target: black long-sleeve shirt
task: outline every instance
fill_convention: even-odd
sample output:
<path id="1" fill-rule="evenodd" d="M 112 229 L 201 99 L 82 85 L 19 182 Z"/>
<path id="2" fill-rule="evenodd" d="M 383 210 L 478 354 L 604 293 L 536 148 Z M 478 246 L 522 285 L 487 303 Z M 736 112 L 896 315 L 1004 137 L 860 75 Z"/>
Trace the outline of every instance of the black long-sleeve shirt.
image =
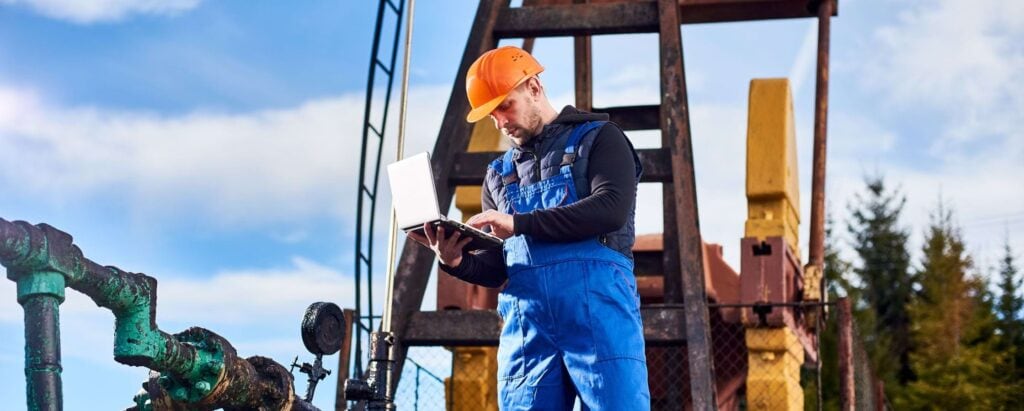
<path id="1" fill-rule="evenodd" d="M 636 198 L 636 175 L 632 146 L 619 128 L 607 122 L 599 131 L 592 144 L 586 173 L 591 194 L 569 205 L 513 215 L 515 234 L 528 235 L 545 241 L 560 242 L 571 242 L 612 232 L 626 224 Z M 468 282 L 489 287 L 499 287 L 508 279 L 503 256 L 500 250 L 464 253 L 462 261 L 458 267 L 440 266 L 448 273 Z M 569 124 L 608 117 L 579 111 L 568 105 L 551 124 Z M 483 210 L 496 209 L 496 203 L 485 186 L 481 198 Z M 544 131 L 539 135 L 522 147 L 523 151 L 529 151 L 546 137 Z"/>

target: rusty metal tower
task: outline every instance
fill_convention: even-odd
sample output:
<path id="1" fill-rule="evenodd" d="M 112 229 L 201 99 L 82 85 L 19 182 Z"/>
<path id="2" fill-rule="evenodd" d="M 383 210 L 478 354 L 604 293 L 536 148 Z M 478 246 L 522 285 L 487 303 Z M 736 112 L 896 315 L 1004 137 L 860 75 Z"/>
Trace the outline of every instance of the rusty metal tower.
<path id="1" fill-rule="evenodd" d="M 687 24 L 799 18 L 817 18 L 819 22 L 810 246 L 806 270 L 820 272 L 823 257 L 825 140 L 827 109 L 829 21 L 836 12 L 835 0 L 524 0 L 522 6 L 512 7 L 509 0 L 480 0 L 431 158 L 441 210 L 449 209 L 457 186 L 480 186 L 488 163 L 500 152 L 470 150 L 471 138 L 477 130 L 463 119 L 468 111 L 463 74 L 479 54 L 496 47 L 501 39 L 524 38 L 524 48 L 531 49 L 534 37 L 574 37 L 576 107 L 606 114 L 625 130 L 661 130 L 661 147 L 637 150 L 645 170 L 642 182 L 663 184 L 664 228 L 659 255 L 653 256 L 663 293 L 662 304 L 647 304 L 641 308 L 647 344 L 685 350 L 690 369 L 671 378 L 688 377 L 693 409 L 713 409 L 717 406 L 704 275 L 706 270 L 698 218 L 688 103 L 680 25 Z M 501 320 L 493 309 L 420 311 L 429 275 L 435 263 L 432 251 L 410 242 L 403 248 L 396 274 L 392 328 L 400 339 L 395 351 L 399 376 L 409 346 L 497 346 Z M 659 33 L 661 104 L 640 106 L 592 107 L 591 36 L 597 34 Z"/>

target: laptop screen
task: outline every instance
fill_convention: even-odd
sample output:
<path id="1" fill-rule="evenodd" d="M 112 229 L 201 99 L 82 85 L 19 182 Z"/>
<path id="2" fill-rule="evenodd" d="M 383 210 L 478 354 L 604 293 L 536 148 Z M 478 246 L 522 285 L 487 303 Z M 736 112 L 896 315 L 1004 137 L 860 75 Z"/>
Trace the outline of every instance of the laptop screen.
<path id="1" fill-rule="evenodd" d="M 387 170 L 398 227 L 403 230 L 441 219 L 441 213 L 439 209 L 428 152 L 423 152 L 388 165 Z"/>

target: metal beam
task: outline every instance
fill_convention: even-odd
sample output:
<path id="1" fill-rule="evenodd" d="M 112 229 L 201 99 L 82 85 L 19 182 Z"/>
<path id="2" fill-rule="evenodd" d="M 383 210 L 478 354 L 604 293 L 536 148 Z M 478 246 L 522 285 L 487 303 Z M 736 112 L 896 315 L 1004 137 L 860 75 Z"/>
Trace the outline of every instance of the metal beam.
<path id="1" fill-rule="evenodd" d="M 809 264 L 821 268 L 824 264 L 825 210 L 825 192 L 827 124 L 829 67 L 830 21 L 833 5 L 832 0 L 825 0 L 820 3 L 818 25 L 817 63 L 813 151 L 812 194 L 809 250 L 808 249 Z"/>
<path id="2" fill-rule="evenodd" d="M 665 226 L 665 233 L 671 233 L 678 241 L 678 245 L 665 243 L 665 250 L 679 252 L 679 266 L 666 268 L 665 287 L 666 301 L 670 301 L 670 293 L 677 294 L 679 283 L 674 273 L 681 273 L 682 295 L 686 313 L 688 355 L 692 404 L 694 411 L 714 410 L 717 406 L 708 314 L 704 280 L 703 249 L 699 228 L 694 167 L 686 88 L 678 3 L 674 0 L 659 0 L 658 5 L 661 78 L 661 126 L 663 143 L 669 144 L 673 177 L 671 186 L 674 196 L 666 198 L 666 210 L 673 209 L 675 226 Z"/>
<path id="3" fill-rule="evenodd" d="M 495 37 L 500 38 L 579 36 L 586 36 L 598 34 L 612 34 L 657 32 L 657 9 L 652 2 L 636 3 L 588 4 L 522 7 L 505 9 L 501 12 L 494 30 Z"/>
<path id="4" fill-rule="evenodd" d="M 847 411 L 855 411 L 856 401 L 855 376 L 854 352 L 854 336 L 851 304 L 847 298 L 842 298 L 837 302 L 838 322 L 837 332 L 838 336 L 838 361 L 840 410 Z"/>
<path id="5" fill-rule="evenodd" d="M 575 4 L 575 0 L 550 0 L 541 5 L 512 8 L 502 11 L 494 34 L 501 38 L 578 36 L 587 35 L 659 32 L 657 2 L 648 0 L 590 0 L 589 4 Z M 678 0 L 678 15 L 680 24 L 691 24 L 815 17 L 819 0 Z M 838 10 L 832 10 L 833 16 Z"/>
<path id="6" fill-rule="evenodd" d="M 453 185 L 480 185 L 484 179 L 487 167 L 489 163 L 503 154 L 502 152 L 460 152 L 455 155 L 455 163 L 449 175 L 449 182 Z M 637 150 L 644 172 L 641 178 L 641 182 L 671 182 L 672 176 L 669 161 L 669 150 L 664 148 L 655 148 L 653 149 L 641 149 Z"/>
<path id="7" fill-rule="evenodd" d="M 660 105 L 645 105 L 641 106 L 625 106 L 602 108 L 593 108 L 592 112 L 599 113 L 607 113 L 610 117 L 610 121 L 614 122 L 621 128 L 626 131 L 637 130 L 654 130 L 660 127 L 659 121 L 660 109 Z"/>
<path id="8" fill-rule="evenodd" d="M 410 346 L 497 346 L 501 330 L 501 320 L 496 310 L 447 310 L 417 312 L 412 314 L 407 331 L 403 339 L 403 344 Z M 678 305 L 649 305 L 641 308 L 641 315 L 644 326 L 644 336 L 649 346 L 681 345 L 685 343 L 685 315 L 683 307 Z"/>
<path id="9" fill-rule="evenodd" d="M 591 111 L 593 107 L 592 43 L 591 36 L 588 35 L 574 36 L 574 48 L 575 68 L 574 73 L 575 77 L 574 81 L 575 89 L 575 105 L 577 109 L 585 111 Z M 575 4 L 586 4 L 589 0 L 573 0 Z"/>
<path id="10" fill-rule="evenodd" d="M 350 359 L 352 352 L 353 332 L 357 326 L 355 323 L 356 319 L 355 310 L 351 309 L 343 309 L 343 315 L 345 322 L 345 333 L 339 353 L 335 402 L 335 411 L 342 411 L 347 410 L 347 403 L 344 390 L 345 381 L 349 379 Z"/>

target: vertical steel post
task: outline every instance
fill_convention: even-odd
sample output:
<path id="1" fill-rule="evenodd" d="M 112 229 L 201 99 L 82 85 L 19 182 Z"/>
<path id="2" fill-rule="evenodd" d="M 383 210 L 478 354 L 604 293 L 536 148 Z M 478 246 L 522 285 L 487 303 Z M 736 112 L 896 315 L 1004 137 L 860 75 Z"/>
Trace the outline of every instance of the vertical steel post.
<path id="1" fill-rule="evenodd" d="M 575 77 L 575 105 L 579 110 L 588 111 L 592 111 L 593 107 L 593 100 L 592 95 L 593 91 L 592 58 L 591 36 L 587 35 L 574 37 Z M 589 0 L 574 0 L 573 4 L 586 4 Z"/>
<path id="2" fill-rule="evenodd" d="M 65 279 L 61 273 L 41 271 L 22 274 L 8 273 L 9 278 L 17 280 L 18 300 L 24 311 L 25 339 L 25 365 L 27 410 L 62 410 L 62 392 L 59 323 L 59 306 L 64 300 Z"/>
<path id="3" fill-rule="evenodd" d="M 808 264 L 823 268 L 824 244 L 826 149 L 828 94 L 829 64 L 830 21 L 833 10 L 833 0 L 822 0 L 818 9 L 818 32 L 816 88 L 813 154 L 812 189 L 809 255 Z"/>
<path id="4" fill-rule="evenodd" d="M 660 46 L 659 55 L 661 70 L 661 95 L 660 122 L 663 143 L 669 143 L 673 177 L 671 185 L 673 196 L 665 198 L 666 224 L 671 220 L 669 208 L 674 209 L 674 226 L 665 226 L 665 252 L 670 253 L 669 247 L 678 247 L 679 267 L 666 267 L 665 290 L 665 300 L 670 303 L 675 291 L 681 291 L 686 315 L 686 330 L 692 405 L 694 410 L 713 410 L 717 408 L 708 313 L 704 280 L 703 249 L 699 226 L 691 135 L 687 99 L 678 0 L 658 0 Z M 668 273 L 681 273 L 681 281 L 671 285 Z M 677 239 L 676 244 L 670 244 L 672 238 Z"/>
<path id="5" fill-rule="evenodd" d="M 842 298 L 837 301 L 838 321 L 838 368 L 840 380 L 840 410 L 845 411 L 854 411 L 856 402 L 855 398 L 853 352 L 853 325 L 850 301 L 846 298 Z"/>

